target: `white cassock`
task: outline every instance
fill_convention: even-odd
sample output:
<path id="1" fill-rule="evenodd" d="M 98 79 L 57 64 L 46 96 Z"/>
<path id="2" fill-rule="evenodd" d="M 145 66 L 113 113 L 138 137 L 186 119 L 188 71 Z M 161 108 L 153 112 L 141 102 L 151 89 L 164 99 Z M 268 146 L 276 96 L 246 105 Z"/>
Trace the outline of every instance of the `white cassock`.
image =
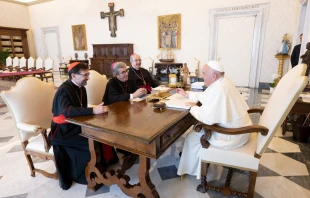
<path id="1" fill-rule="evenodd" d="M 253 124 L 247 112 L 249 108 L 244 99 L 228 77 L 224 77 L 211 84 L 203 93 L 190 93 L 189 99 L 198 99 L 202 105 L 201 107 L 195 106 L 191 108 L 190 113 L 199 121 L 209 125 L 217 124 L 219 126 L 227 128 L 238 128 Z M 194 131 L 188 134 L 185 141 L 178 169 L 178 175 L 188 174 L 197 176 L 199 180 L 201 176 L 201 164 L 200 151 L 202 147 L 200 141 L 200 137 L 204 134 L 203 130 L 198 133 Z M 208 140 L 211 145 L 223 149 L 231 149 L 240 147 L 248 141 L 250 134 L 234 135 L 228 135 L 212 132 L 212 137 Z M 215 171 L 220 169 L 220 167 L 211 165 L 208 170 L 208 176 L 207 174 L 208 182 L 217 178 Z"/>

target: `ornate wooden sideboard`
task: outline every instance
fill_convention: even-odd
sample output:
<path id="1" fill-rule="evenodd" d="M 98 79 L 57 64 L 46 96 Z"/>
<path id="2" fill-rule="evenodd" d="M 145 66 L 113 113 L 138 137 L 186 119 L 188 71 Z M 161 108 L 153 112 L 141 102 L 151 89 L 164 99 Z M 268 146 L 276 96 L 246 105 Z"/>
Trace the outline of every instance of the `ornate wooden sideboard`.
<path id="1" fill-rule="evenodd" d="M 93 44 L 93 58 L 89 58 L 91 59 L 91 69 L 96 71 L 102 74 L 104 74 L 109 78 L 113 77 L 112 75 L 111 68 L 111 64 L 114 62 L 124 62 L 128 65 L 130 65 L 130 56 L 133 52 L 133 44 Z"/>
<path id="2" fill-rule="evenodd" d="M 87 60 L 69 60 L 69 62 L 70 64 L 74 62 L 78 62 L 86 64 L 88 67 L 89 65 L 89 61 Z"/>
<path id="3" fill-rule="evenodd" d="M 176 73 L 178 81 L 180 81 L 180 70 L 183 66 L 183 63 L 178 63 L 166 62 L 163 62 L 159 63 L 155 63 L 156 72 L 155 79 L 161 81 L 169 81 L 169 74 L 172 73 Z M 169 71 L 173 69 L 174 69 L 178 70 L 175 72 L 171 72 Z"/>

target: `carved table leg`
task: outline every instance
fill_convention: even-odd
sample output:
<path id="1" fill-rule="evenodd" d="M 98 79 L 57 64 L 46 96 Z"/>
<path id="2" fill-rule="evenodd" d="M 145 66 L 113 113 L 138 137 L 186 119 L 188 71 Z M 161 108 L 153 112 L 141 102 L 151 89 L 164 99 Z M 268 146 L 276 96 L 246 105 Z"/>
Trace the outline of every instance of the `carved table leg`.
<path id="1" fill-rule="evenodd" d="M 150 163 L 150 159 L 144 156 L 141 156 L 140 154 L 139 172 L 139 181 L 142 188 L 142 193 L 145 197 L 150 198 L 159 198 L 159 195 L 155 188 L 154 184 L 151 181 L 149 175 Z"/>
<path id="2" fill-rule="evenodd" d="M 90 139 L 88 139 L 89 145 L 89 149 L 91 157 L 91 158 L 85 170 L 85 173 L 86 179 L 88 183 L 88 188 L 94 191 L 98 190 L 102 185 L 103 184 L 97 184 L 95 180 L 91 180 L 91 174 L 92 172 L 97 174 L 98 177 L 100 173 L 101 172 L 97 169 L 96 164 L 96 154 L 94 144 L 94 140 Z"/>

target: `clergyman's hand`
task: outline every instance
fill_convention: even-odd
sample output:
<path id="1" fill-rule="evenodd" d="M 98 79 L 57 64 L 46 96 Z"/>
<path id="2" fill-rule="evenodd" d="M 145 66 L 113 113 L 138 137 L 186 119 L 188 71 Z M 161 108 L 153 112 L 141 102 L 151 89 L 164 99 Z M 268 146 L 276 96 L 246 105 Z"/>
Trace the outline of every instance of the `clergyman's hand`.
<path id="1" fill-rule="evenodd" d="M 147 92 L 145 88 L 140 88 L 133 93 L 133 97 L 136 98 L 141 96 L 145 94 L 147 94 Z"/>
<path id="2" fill-rule="evenodd" d="M 190 106 L 191 107 L 196 106 L 196 103 L 192 102 L 186 102 L 185 104 L 186 106 Z"/>
<path id="3" fill-rule="evenodd" d="M 103 113 L 108 112 L 108 107 L 107 106 L 103 106 L 104 103 L 102 103 L 97 106 L 93 108 L 93 114 L 102 114 Z"/>
<path id="4" fill-rule="evenodd" d="M 177 88 L 176 91 L 177 93 L 182 95 L 183 96 L 187 98 L 189 98 L 189 94 L 186 92 L 181 88 Z"/>

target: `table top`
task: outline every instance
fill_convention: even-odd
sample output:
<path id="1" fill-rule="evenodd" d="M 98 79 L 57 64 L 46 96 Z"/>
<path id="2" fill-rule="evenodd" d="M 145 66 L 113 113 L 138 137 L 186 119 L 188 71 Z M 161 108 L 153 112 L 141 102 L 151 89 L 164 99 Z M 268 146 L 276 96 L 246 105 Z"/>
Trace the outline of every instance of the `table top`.
<path id="1" fill-rule="evenodd" d="M 127 101 L 119 102 L 109 105 L 109 110 L 107 113 L 96 115 L 84 116 L 67 118 L 66 121 L 75 124 L 93 129 L 97 131 L 100 131 L 118 136 L 124 137 L 128 139 L 148 144 L 152 143 L 156 138 L 187 115 L 189 114 L 189 110 L 179 109 L 166 109 L 162 111 L 152 109 L 153 103 L 150 103 L 145 101 L 135 102 Z"/>
<path id="2" fill-rule="evenodd" d="M 51 71 L 41 70 L 36 70 L 32 71 L 28 71 L 14 72 L 4 72 L 0 73 L 0 77 L 4 77 L 17 76 L 22 76 L 26 75 L 39 74 L 51 73 Z"/>

